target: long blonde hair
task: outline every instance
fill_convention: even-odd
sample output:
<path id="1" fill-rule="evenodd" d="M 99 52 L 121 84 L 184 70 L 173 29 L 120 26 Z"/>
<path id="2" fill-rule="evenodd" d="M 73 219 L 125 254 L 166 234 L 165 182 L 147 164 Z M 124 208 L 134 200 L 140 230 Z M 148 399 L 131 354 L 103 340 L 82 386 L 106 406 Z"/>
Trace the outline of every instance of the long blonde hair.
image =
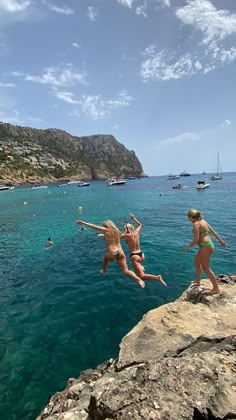
<path id="1" fill-rule="evenodd" d="M 125 231 L 125 233 L 132 233 L 136 230 L 135 229 L 133 225 L 129 223 L 125 223 L 124 227 Z"/>
<path id="2" fill-rule="evenodd" d="M 190 209 L 187 214 L 188 217 L 191 218 L 196 219 L 194 220 L 199 221 L 203 219 L 203 213 L 195 209 Z"/>
<path id="3" fill-rule="evenodd" d="M 115 239 L 121 238 L 120 237 L 121 233 L 120 231 L 115 224 L 115 223 L 108 219 L 103 222 L 103 226 L 108 229 L 111 234 L 111 236 Z"/>

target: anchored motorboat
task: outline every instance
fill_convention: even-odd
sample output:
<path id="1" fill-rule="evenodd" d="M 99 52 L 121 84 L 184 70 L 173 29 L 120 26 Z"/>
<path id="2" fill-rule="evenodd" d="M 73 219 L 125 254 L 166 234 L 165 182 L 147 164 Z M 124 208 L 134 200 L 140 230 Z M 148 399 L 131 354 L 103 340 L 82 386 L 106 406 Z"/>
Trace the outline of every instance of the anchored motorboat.
<path id="1" fill-rule="evenodd" d="M 116 186 L 125 184 L 127 181 L 123 179 L 119 179 L 113 178 L 112 179 L 108 181 L 108 186 Z"/>
<path id="2" fill-rule="evenodd" d="M 9 190 L 11 190 L 15 188 L 16 187 L 4 185 L 1 184 L 0 187 L 0 191 Z"/>
<path id="3" fill-rule="evenodd" d="M 78 187 L 83 187 L 91 185 L 89 184 L 91 183 L 84 182 L 80 182 L 78 185 Z"/>
<path id="4" fill-rule="evenodd" d="M 174 189 L 179 189 L 183 188 L 183 183 L 178 183 L 176 184 L 175 184 L 171 187 Z"/>
<path id="5" fill-rule="evenodd" d="M 29 189 L 32 190 L 45 189 L 49 187 L 45 185 L 44 185 L 35 185 Z"/>
<path id="6" fill-rule="evenodd" d="M 210 185 L 210 184 L 204 181 L 198 181 L 196 187 L 196 189 L 201 190 L 205 189 L 211 186 Z"/>

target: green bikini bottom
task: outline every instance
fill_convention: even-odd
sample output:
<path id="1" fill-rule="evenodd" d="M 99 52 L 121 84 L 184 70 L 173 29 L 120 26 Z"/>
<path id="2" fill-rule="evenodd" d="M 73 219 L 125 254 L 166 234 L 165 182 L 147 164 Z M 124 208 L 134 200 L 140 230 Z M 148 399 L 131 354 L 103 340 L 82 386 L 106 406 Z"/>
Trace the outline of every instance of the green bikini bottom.
<path id="1" fill-rule="evenodd" d="M 203 242 L 198 244 L 199 248 L 200 248 L 206 245 L 206 246 L 210 246 L 210 247 L 214 248 L 214 245 L 212 241 L 205 241 L 207 242 Z"/>

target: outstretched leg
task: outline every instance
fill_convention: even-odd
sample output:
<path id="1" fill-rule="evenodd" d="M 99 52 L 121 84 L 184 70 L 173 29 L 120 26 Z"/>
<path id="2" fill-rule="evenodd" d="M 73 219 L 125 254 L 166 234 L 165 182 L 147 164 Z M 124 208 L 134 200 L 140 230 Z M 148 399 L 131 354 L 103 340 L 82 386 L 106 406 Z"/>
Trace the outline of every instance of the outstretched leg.
<path id="1" fill-rule="evenodd" d="M 145 286 L 145 285 L 144 281 L 140 278 L 132 271 L 128 269 L 126 258 L 124 252 L 122 251 L 119 255 L 117 259 L 117 261 L 120 267 L 122 272 L 126 275 L 134 279 L 140 286 L 140 287 L 144 288 Z"/>
<path id="2" fill-rule="evenodd" d="M 131 259 L 131 261 L 135 271 L 142 280 L 150 280 L 159 281 L 162 285 L 166 286 L 166 284 L 162 278 L 162 276 L 160 275 L 156 275 L 148 274 L 144 273 L 144 270 L 140 260 L 139 262 L 138 260 L 139 256 L 133 256 Z"/>
<path id="3" fill-rule="evenodd" d="M 103 260 L 101 272 L 103 274 L 107 273 L 106 272 L 107 267 L 109 260 L 114 260 L 114 256 L 113 258 L 109 253 L 105 253 Z"/>
<path id="4" fill-rule="evenodd" d="M 203 269 L 207 275 L 210 280 L 212 284 L 213 288 L 207 292 L 205 293 L 210 294 L 219 294 L 220 292 L 220 290 L 216 280 L 216 277 L 212 270 L 210 268 L 210 258 L 214 250 L 214 248 L 210 246 L 204 245 L 200 250 L 200 254 L 199 252 L 200 257 L 201 265 Z"/>

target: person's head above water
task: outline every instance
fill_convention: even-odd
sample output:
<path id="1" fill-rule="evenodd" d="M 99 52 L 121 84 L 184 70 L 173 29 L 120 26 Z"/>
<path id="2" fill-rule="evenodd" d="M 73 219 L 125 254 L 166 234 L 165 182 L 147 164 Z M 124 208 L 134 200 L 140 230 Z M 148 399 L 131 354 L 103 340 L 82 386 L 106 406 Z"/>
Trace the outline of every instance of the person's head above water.
<path id="1" fill-rule="evenodd" d="M 51 241 L 51 238 L 49 236 L 48 241 Z"/>
<path id="2" fill-rule="evenodd" d="M 194 221 L 199 221 L 203 219 L 203 214 L 199 211 L 195 209 L 190 209 L 187 214 L 188 218 L 191 219 L 196 220 Z"/>

